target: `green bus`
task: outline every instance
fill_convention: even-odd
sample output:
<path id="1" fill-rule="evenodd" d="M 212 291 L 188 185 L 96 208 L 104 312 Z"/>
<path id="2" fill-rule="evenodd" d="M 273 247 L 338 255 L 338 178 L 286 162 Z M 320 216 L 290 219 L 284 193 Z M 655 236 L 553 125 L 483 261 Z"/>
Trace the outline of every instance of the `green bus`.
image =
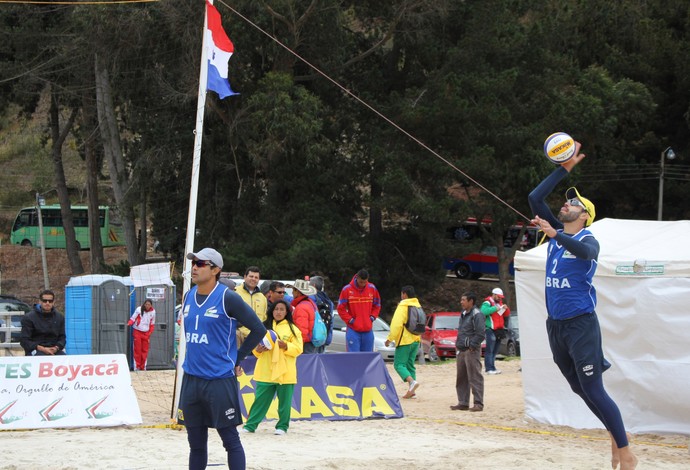
<path id="1" fill-rule="evenodd" d="M 10 239 L 12 244 L 27 246 L 40 246 L 41 240 L 38 219 L 38 212 L 36 207 L 28 207 L 20 210 L 13 225 Z M 61 212 L 60 205 L 41 206 L 43 230 L 43 236 L 46 248 L 66 248 L 66 241 Z M 125 245 L 122 225 L 114 210 L 107 206 L 99 206 L 99 224 L 102 243 L 104 247 L 119 246 Z M 90 242 L 88 224 L 88 211 L 86 206 L 71 206 L 77 243 L 80 249 L 90 249 Z"/>

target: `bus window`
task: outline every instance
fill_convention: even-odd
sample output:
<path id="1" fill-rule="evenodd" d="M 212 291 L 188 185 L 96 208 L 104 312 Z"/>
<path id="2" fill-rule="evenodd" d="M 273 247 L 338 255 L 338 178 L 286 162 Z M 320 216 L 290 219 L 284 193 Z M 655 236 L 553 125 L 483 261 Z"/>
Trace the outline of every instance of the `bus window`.
<path id="1" fill-rule="evenodd" d="M 22 209 L 18 215 L 13 226 L 12 230 L 14 231 L 24 227 L 30 226 L 37 225 L 37 213 L 35 207 L 30 209 Z"/>

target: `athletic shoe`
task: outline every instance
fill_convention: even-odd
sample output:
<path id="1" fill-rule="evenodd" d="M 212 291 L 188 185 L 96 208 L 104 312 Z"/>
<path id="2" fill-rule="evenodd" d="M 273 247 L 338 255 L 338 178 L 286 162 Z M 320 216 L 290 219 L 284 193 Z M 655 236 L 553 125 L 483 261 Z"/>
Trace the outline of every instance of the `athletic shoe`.
<path id="1" fill-rule="evenodd" d="M 497 375 L 503 373 L 499 370 L 492 370 L 485 372 L 489 375 Z"/>
<path id="2" fill-rule="evenodd" d="M 251 431 L 244 427 L 242 427 L 241 429 L 240 427 L 239 433 L 252 433 L 255 431 Z"/>
<path id="3" fill-rule="evenodd" d="M 285 435 L 286 433 L 286 431 L 281 429 L 276 429 L 274 433 L 274 435 Z"/>

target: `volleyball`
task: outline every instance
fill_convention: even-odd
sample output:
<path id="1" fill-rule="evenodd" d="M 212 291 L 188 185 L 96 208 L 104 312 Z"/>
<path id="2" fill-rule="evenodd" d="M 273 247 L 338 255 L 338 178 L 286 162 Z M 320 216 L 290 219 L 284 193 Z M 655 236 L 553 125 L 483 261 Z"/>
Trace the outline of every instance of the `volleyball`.
<path id="1" fill-rule="evenodd" d="M 272 330 L 268 330 L 261 343 L 266 349 L 271 350 L 278 339 L 278 336 L 276 332 Z"/>
<path id="2" fill-rule="evenodd" d="M 544 143 L 544 154 L 553 164 L 561 164 L 571 159 L 575 153 L 575 141 L 571 136 L 563 132 L 558 132 L 549 136 Z"/>

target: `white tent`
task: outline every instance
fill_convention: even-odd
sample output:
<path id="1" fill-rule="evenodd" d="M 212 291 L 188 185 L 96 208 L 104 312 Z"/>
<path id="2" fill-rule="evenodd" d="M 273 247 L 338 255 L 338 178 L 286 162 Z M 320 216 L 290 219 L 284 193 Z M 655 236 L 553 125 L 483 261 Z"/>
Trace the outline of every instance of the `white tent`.
<path id="1" fill-rule="evenodd" d="M 603 375 L 606 389 L 620 407 L 627 430 L 635 433 L 648 432 L 690 434 L 690 263 L 690 221 L 665 222 L 610 219 L 604 219 L 591 225 L 591 229 L 601 245 L 598 268 L 594 280 L 598 298 L 597 313 L 602 330 L 604 353 L 613 366 Z M 539 422 L 583 428 L 602 428 L 602 425 L 571 390 L 553 362 L 545 326 L 544 278 L 546 248 L 546 244 L 525 252 L 518 252 L 515 260 L 517 305 L 520 317 L 522 366 L 526 414 Z"/>

